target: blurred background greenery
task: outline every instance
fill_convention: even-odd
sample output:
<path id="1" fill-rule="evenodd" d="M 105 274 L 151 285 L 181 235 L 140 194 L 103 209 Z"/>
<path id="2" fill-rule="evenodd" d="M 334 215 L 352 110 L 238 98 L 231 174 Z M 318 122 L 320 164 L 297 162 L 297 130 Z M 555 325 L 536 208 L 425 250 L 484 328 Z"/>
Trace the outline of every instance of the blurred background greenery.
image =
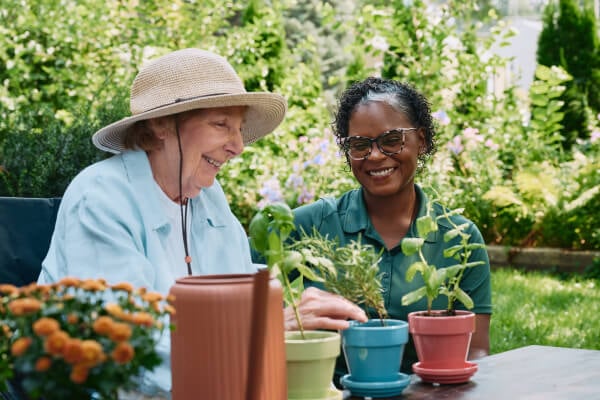
<path id="1" fill-rule="evenodd" d="M 477 223 L 489 244 L 561 247 L 571 249 L 600 249 L 600 137 L 599 120 L 600 54 L 597 22 L 591 1 L 561 0 L 548 3 L 530 2 L 527 13 L 539 14 L 544 27 L 539 37 L 536 72 L 529 87 L 520 87 L 509 73 L 511 58 L 502 56 L 494 49 L 507 45 L 516 33 L 506 17 L 509 1 L 465 1 L 259 0 L 248 1 L 186 0 L 3 0 L 0 16 L 0 195 L 38 197 L 61 196 L 72 177 L 87 165 L 106 156 L 93 147 L 89 138 L 95 130 L 128 114 L 128 88 L 141 62 L 166 52 L 185 47 L 199 47 L 212 50 L 228 58 L 244 80 L 248 90 L 273 90 L 287 96 L 290 108 L 285 121 L 275 133 L 246 148 L 245 152 L 227 165 L 219 176 L 235 213 L 245 226 L 258 208 L 268 202 L 283 200 L 293 207 L 323 196 L 335 196 L 356 185 L 336 147 L 329 129 L 337 95 L 350 82 L 373 74 L 410 82 L 429 97 L 438 123 L 438 151 L 417 181 L 443 195 L 442 201 L 449 207 L 465 207 L 465 215 Z"/>

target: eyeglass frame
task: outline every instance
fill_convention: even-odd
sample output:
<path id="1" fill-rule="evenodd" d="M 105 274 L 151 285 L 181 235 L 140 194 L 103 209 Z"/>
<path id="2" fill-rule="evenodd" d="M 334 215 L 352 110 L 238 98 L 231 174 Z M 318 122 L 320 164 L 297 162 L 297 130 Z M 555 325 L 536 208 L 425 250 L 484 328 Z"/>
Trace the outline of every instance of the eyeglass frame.
<path id="1" fill-rule="evenodd" d="M 344 152 L 346 156 L 355 161 L 360 161 L 365 160 L 372 154 L 373 143 L 377 144 L 378 150 L 383 154 L 389 157 L 402 152 L 405 146 L 406 132 L 418 130 L 419 128 L 412 127 L 410 128 L 394 128 L 384 132 L 373 138 L 358 135 L 345 137 L 340 140 L 340 143 Z M 394 152 L 390 152 L 383 150 L 380 142 L 382 138 L 399 131 L 402 136 L 402 145 L 399 151 Z M 367 154 L 363 157 L 355 158 L 350 155 L 350 149 L 347 143 L 352 139 L 363 139 L 369 141 L 369 149 Z"/>

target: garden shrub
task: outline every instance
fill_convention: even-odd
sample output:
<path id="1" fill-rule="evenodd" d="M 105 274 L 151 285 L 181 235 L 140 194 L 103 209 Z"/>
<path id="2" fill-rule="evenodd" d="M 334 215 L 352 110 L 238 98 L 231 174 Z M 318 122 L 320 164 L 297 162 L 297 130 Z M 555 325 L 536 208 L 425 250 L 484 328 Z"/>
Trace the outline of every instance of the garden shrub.
<path id="1" fill-rule="evenodd" d="M 574 79 L 566 83 L 567 87 L 561 97 L 563 104 L 561 110 L 564 114 L 562 134 L 564 140 L 562 144 L 565 149 L 570 149 L 578 138 L 583 139 L 588 138 L 590 134 L 589 117 L 586 107 L 590 107 L 595 113 L 600 112 L 600 38 L 598 34 L 598 28 L 592 1 L 584 0 L 582 5 L 577 0 L 561 0 L 557 3 L 553 1 L 548 3 L 544 10 L 543 27 L 538 40 L 537 61 L 540 65 L 551 66 L 559 66 L 566 70 Z"/>
<path id="2" fill-rule="evenodd" d="M 336 196 L 358 185 L 338 151 L 331 129 L 333 94 L 350 82 L 374 74 L 410 82 L 430 99 L 438 127 L 438 151 L 417 181 L 443 195 L 443 202 L 450 208 L 465 207 L 464 214 L 478 224 L 487 243 L 551 245 L 581 249 L 598 248 L 599 137 L 598 118 L 586 108 L 590 135 L 575 140 L 568 151 L 561 146 L 562 96 L 570 81 L 578 79 L 576 74 L 563 68 L 541 68 L 530 92 L 524 98 L 513 85 L 495 93 L 488 88 L 490 75 L 508 61 L 492 54 L 492 44 L 506 41 L 512 35 L 489 7 L 486 19 L 473 21 L 476 2 L 453 0 L 440 5 L 418 0 L 352 2 L 278 1 L 186 2 L 159 0 L 132 2 L 90 0 L 58 2 L 30 0 L 25 8 L 19 0 L 6 0 L 0 13 L 0 169 L 0 194 L 16 196 L 58 196 L 79 169 L 108 155 L 95 150 L 89 138 L 96 129 L 129 114 L 126 96 L 137 67 L 145 60 L 174 49 L 199 46 L 226 56 L 251 90 L 273 90 L 288 98 L 288 112 L 282 125 L 265 138 L 247 147 L 241 156 L 226 163 L 219 177 L 234 212 L 245 226 L 259 207 L 269 202 L 283 200 L 293 207 L 323 196 Z M 315 10 L 301 7 L 316 4 Z"/>

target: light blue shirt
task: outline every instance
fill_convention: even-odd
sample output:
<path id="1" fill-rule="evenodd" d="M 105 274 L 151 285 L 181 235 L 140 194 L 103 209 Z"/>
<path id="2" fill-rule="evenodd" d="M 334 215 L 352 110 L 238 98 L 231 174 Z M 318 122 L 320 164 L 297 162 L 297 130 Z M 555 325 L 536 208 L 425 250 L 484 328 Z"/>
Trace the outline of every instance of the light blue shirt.
<path id="1" fill-rule="evenodd" d="M 143 287 L 166 295 L 177 278 L 174 274 L 165 246 L 169 234 L 182 234 L 172 230 L 159 199 L 158 187 L 155 183 L 146 153 L 142 151 L 127 151 L 89 166 L 76 176 L 65 192 L 59 209 L 55 228 L 48 253 L 42 264 L 42 269 L 38 283 L 53 283 L 68 275 L 79 278 L 105 278 L 109 283 L 128 282 L 135 287 Z M 247 236 L 238 219 L 233 215 L 220 185 L 216 181 L 211 187 L 205 188 L 189 203 L 192 210 L 189 245 L 193 275 L 239 273 L 249 273 L 257 271 L 251 260 Z M 153 394 L 157 391 L 169 392 L 171 388 L 170 361 L 170 337 L 166 329 L 157 348 L 163 359 L 163 364 L 151 372 L 144 375 L 141 390 L 148 394 Z"/>

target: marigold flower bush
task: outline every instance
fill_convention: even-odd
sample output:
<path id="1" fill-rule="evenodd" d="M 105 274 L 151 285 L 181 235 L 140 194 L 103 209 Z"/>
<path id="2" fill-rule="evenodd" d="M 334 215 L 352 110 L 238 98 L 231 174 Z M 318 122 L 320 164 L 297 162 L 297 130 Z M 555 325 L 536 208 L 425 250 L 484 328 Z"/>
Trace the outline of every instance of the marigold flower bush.
<path id="1" fill-rule="evenodd" d="M 168 300 L 160 294 L 147 291 L 143 288 L 135 289 L 128 283 L 110 285 L 101 279 L 80 280 L 73 278 L 65 278 L 52 286 L 33 284 L 20 288 L 10 285 L 0 284 L 0 388 L 6 388 L 7 380 L 14 379 L 31 399 L 89 399 L 93 396 L 102 399 L 117 399 L 119 390 L 132 389 L 138 376 L 145 370 L 151 370 L 160 364 L 161 360 L 155 350 L 160 335 L 165 327 L 166 317 L 175 311 Z"/>

